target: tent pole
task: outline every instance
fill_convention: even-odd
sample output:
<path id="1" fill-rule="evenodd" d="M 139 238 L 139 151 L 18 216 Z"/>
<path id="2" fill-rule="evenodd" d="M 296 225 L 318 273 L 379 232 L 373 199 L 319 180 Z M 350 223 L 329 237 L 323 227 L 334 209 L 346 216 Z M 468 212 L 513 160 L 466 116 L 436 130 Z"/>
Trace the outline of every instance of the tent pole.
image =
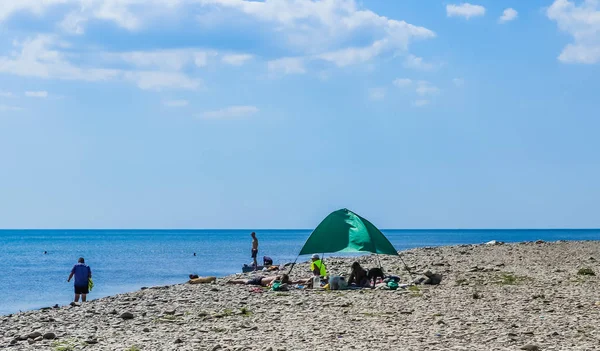
<path id="1" fill-rule="evenodd" d="M 378 254 L 376 254 L 377 259 L 379 267 L 379 268 L 382 272 L 383 274 L 383 267 L 381 266 L 380 259 Z"/>
<path id="2" fill-rule="evenodd" d="M 293 269 L 296 263 L 298 258 L 299 258 L 299 255 L 298 255 L 292 265 L 289 272 L 286 274 L 291 275 Z"/>
<path id="3" fill-rule="evenodd" d="M 321 256 L 321 265 L 324 266 L 325 266 L 324 261 L 324 257 L 325 253 L 323 252 Z"/>
<path id="4" fill-rule="evenodd" d="M 402 263 L 404 264 L 405 268 L 408 272 L 412 280 L 414 281 L 414 277 L 411 271 L 410 270 L 410 269 L 405 262 L 402 257 L 402 255 L 398 254 L 399 257 Z"/>

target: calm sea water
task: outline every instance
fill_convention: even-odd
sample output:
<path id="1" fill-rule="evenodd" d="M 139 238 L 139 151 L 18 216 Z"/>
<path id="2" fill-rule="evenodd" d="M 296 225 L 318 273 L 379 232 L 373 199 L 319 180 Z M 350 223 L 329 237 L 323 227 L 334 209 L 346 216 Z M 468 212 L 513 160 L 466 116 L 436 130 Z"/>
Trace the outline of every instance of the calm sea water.
<path id="1" fill-rule="evenodd" d="M 94 298 L 136 290 L 142 287 L 185 282 L 189 274 L 224 276 L 241 271 L 242 264 L 251 262 L 250 255 L 251 241 L 248 230 L 5 230 L 0 232 L 0 315 L 57 304 L 67 304 L 72 298 L 72 283 L 65 282 L 72 266 L 80 256 L 85 257 L 93 272 L 95 287 L 89 297 Z M 491 240 L 497 240 L 509 242 L 530 241 L 540 239 L 548 241 L 563 240 L 600 240 L 600 230 L 383 230 L 397 250 L 417 247 L 473 243 L 481 243 Z M 309 234 L 310 230 L 263 230 L 257 232 L 260 243 L 259 257 L 266 255 L 272 257 L 276 264 L 293 261 Z"/>

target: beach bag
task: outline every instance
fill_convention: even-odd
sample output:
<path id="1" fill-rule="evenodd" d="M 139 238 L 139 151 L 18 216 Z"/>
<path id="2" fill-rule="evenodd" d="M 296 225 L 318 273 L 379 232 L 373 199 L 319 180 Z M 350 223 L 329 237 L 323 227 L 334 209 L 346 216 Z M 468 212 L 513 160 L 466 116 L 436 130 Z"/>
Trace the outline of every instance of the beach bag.
<path id="1" fill-rule="evenodd" d="M 91 291 L 92 291 L 92 290 L 94 286 L 94 284 L 92 278 L 88 278 L 88 290 Z"/>
<path id="2" fill-rule="evenodd" d="M 345 290 L 347 287 L 347 283 L 344 278 L 345 277 L 337 276 L 331 276 L 329 280 L 329 286 L 330 290 Z"/>
<path id="3" fill-rule="evenodd" d="M 271 288 L 272 291 L 288 291 L 288 285 L 284 283 L 278 282 L 280 281 L 274 281 Z"/>
<path id="4" fill-rule="evenodd" d="M 398 289 L 399 285 L 397 282 L 392 280 L 393 281 L 388 281 L 387 284 L 388 288 L 390 288 L 390 290 L 394 290 Z"/>

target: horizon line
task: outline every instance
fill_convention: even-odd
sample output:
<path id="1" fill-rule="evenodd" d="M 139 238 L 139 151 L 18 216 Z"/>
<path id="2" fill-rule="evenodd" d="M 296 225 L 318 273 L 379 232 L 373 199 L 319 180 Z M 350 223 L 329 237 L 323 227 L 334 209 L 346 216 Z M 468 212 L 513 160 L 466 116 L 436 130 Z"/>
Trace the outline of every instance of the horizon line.
<path id="1" fill-rule="evenodd" d="M 243 228 L 0 228 L 0 231 L 54 231 L 58 230 L 71 231 L 143 231 L 193 231 L 279 231 L 311 231 L 315 228 L 257 228 L 253 229 Z M 466 231 L 487 231 L 492 230 L 503 231 L 526 230 L 533 230 L 537 231 L 550 230 L 600 230 L 600 227 L 564 227 L 562 228 L 377 228 L 383 231 L 395 230 L 408 231 L 457 231 L 461 230 Z"/>

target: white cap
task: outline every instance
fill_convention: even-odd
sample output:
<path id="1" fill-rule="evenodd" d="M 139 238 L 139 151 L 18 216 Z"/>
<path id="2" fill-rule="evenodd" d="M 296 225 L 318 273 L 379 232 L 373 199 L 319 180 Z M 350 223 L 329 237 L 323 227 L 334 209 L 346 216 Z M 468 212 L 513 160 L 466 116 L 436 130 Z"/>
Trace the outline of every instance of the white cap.
<path id="1" fill-rule="evenodd" d="M 320 258 L 318 254 L 313 254 L 312 257 L 314 259 L 319 259 Z"/>

